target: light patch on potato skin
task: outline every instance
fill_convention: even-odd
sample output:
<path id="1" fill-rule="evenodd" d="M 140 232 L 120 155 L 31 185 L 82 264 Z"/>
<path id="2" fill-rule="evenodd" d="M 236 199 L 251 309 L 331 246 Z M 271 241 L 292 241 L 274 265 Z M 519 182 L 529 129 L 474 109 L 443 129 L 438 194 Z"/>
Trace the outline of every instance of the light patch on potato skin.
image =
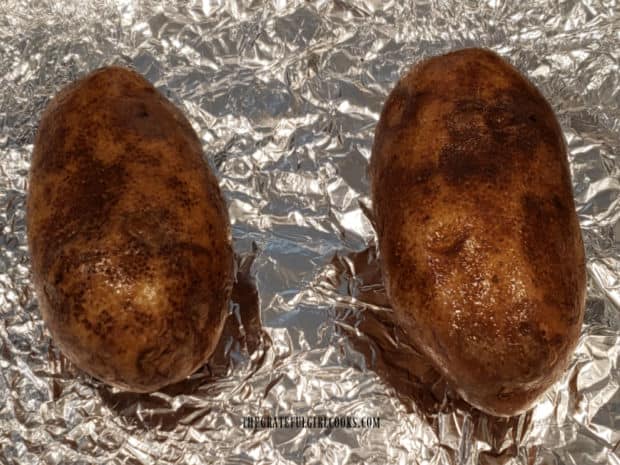
<path id="1" fill-rule="evenodd" d="M 42 314 L 56 344 L 79 367 L 105 382 L 139 392 L 152 391 L 182 379 L 204 364 L 216 346 L 227 314 L 233 278 L 233 261 L 228 214 L 216 180 L 203 159 L 199 139 L 182 113 L 136 72 L 117 67 L 107 67 L 94 72 L 61 91 L 47 106 L 41 121 L 32 158 L 27 205 L 27 225 L 34 281 Z"/>
<path id="2" fill-rule="evenodd" d="M 525 411 L 564 372 L 577 341 L 583 318 L 585 294 L 585 260 L 582 240 L 574 203 L 564 140 L 553 111 L 535 87 L 495 53 L 480 49 L 464 49 L 418 63 L 396 86 L 387 99 L 376 131 L 370 168 L 373 202 L 385 282 L 396 316 L 408 334 L 470 403 L 491 414 L 506 416 Z"/>

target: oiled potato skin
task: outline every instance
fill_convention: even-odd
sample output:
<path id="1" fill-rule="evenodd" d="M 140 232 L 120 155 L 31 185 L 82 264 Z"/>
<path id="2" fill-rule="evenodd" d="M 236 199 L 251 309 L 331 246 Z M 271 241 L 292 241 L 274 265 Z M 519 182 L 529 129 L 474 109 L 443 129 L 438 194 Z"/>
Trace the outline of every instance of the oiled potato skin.
<path id="1" fill-rule="evenodd" d="M 583 243 L 575 210 L 565 144 L 553 111 L 541 94 L 518 71 L 490 50 L 464 49 L 418 63 L 395 87 L 385 104 L 376 131 L 370 166 L 373 202 L 385 283 L 397 319 L 416 347 L 421 348 L 467 401 L 490 414 L 506 416 L 524 412 L 560 375 L 567 366 L 581 330 L 585 295 L 585 267 Z"/>
<path id="2" fill-rule="evenodd" d="M 216 180 L 202 158 L 201 144 L 186 118 L 145 79 L 133 71 L 117 67 L 101 68 L 61 91 L 45 109 L 36 138 L 30 173 L 27 206 L 27 227 L 35 288 L 43 317 L 58 347 L 79 367 L 94 376 L 113 385 L 139 392 L 153 391 L 188 376 L 206 361 L 217 344 L 227 312 L 233 277 L 233 262 L 228 214 Z"/>

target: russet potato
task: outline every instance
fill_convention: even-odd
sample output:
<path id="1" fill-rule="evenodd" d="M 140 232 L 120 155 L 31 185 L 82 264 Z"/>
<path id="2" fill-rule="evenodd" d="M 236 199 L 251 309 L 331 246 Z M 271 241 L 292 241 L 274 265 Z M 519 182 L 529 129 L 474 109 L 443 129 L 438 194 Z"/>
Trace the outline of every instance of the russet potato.
<path id="1" fill-rule="evenodd" d="M 423 351 L 466 400 L 483 411 L 500 416 L 514 415 L 527 409 L 565 371 L 579 337 L 583 317 L 586 279 L 583 244 L 575 209 L 565 141 L 551 107 L 537 89 L 512 66 L 490 50 L 465 49 L 421 61 L 402 78 L 386 100 L 376 131 L 370 167 L 373 205 L 386 287 L 396 318 L 413 344 Z"/>
<path id="2" fill-rule="evenodd" d="M 216 179 L 203 159 L 200 141 L 184 115 L 139 74 L 119 66 L 99 69 L 62 90 L 45 109 L 35 141 L 30 174 L 27 204 L 28 241 L 32 259 L 33 278 L 42 316 L 58 348 L 81 369 L 107 383 L 138 392 L 152 391 L 185 378 L 207 361 L 218 341 L 227 313 L 233 277 L 233 260 L 228 213 Z"/>

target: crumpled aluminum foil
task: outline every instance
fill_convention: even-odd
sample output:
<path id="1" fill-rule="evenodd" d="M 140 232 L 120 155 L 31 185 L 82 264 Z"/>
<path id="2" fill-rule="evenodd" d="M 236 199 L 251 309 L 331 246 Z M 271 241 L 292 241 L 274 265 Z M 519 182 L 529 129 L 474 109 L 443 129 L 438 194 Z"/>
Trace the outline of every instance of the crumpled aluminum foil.
<path id="1" fill-rule="evenodd" d="M 620 102 L 619 67 L 620 11 L 616 0 L 536 2 L 434 0 L 417 2 L 368 0 L 282 1 L 197 1 L 121 0 L 96 2 L 1 0 L 0 9 L 0 464 L 197 464 L 207 463 L 350 464 L 620 464 L 620 375 L 618 364 L 620 329 Z M 474 44 L 497 50 L 530 77 L 549 99 L 560 120 L 569 145 L 576 200 L 587 249 L 589 281 L 586 320 L 571 368 L 530 413 L 511 419 L 490 418 L 460 402 L 415 350 L 399 344 L 382 284 L 371 222 L 367 169 L 374 128 L 387 93 L 409 65 L 427 56 Z M 129 394 L 106 386 L 73 368 L 53 345 L 39 315 L 31 284 L 25 230 L 25 192 L 33 139 L 42 109 L 59 88 L 96 67 L 114 63 L 135 67 L 184 110 L 202 139 L 205 155 L 215 169 L 229 205 L 239 269 L 231 315 L 213 360 L 187 381 L 150 395 Z M 380 415 L 380 429 L 243 429 L 244 415 Z M 411 374 L 403 368 L 413 363 L 419 371 Z"/>

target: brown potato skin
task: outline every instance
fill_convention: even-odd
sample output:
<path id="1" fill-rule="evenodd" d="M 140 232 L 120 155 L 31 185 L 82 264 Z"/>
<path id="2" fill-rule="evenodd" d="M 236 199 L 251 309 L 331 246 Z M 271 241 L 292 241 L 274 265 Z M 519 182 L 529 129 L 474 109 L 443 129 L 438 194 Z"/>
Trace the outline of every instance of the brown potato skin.
<path id="1" fill-rule="evenodd" d="M 537 89 L 512 66 L 488 49 L 465 49 L 421 61 L 398 83 L 386 101 L 376 131 L 370 166 L 373 203 L 385 284 L 396 317 L 413 344 L 420 348 L 469 403 L 488 413 L 505 417 L 526 411 L 540 395 L 558 379 L 567 366 L 577 342 L 583 318 L 586 280 L 584 250 L 574 203 L 564 138 L 551 107 Z"/>
<path id="2" fill-rule="evenodd" d="M 138 73 L 119 67 L 108 67 L 97 70 L 61 91 L 46 108 L 36 137 L 30 173 L 27 206 L 28 241 L 32 259 L 33 278 L 41 312 L 56 344 L 73 363 L 88 373 L 112 385 L 138 392 L 150 392 L 185 378 L 206 362 L 218 342 L 227 313 L 233 278 L 233 260 L 228 213 L 216 179 L 203 160 L 200 140 L 183 114 Z"/>

